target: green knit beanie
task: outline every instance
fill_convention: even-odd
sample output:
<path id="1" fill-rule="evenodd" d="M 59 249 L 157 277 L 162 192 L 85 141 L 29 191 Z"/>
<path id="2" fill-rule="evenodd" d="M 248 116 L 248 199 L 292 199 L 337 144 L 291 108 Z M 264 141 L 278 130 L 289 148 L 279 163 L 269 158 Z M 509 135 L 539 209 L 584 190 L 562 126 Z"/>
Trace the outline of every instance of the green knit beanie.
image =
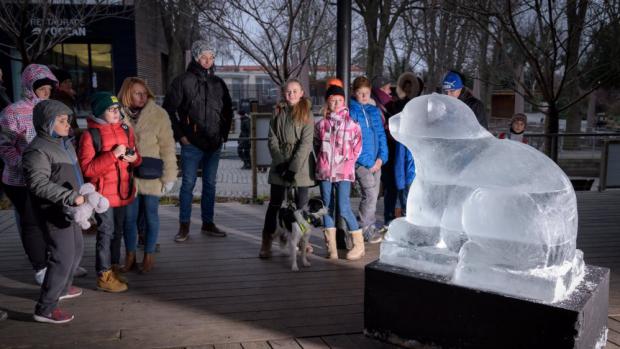
<path id="1" fill-rule="evenodd" d="M 98 92 L 93 94 L 91 98 L 91 108 L 94 116 L 99 117 L 103 116 L 106 110 L 110 107 L 116 105 L 120 105 L 120 104 L 116 96 L 108 92 Z"/>

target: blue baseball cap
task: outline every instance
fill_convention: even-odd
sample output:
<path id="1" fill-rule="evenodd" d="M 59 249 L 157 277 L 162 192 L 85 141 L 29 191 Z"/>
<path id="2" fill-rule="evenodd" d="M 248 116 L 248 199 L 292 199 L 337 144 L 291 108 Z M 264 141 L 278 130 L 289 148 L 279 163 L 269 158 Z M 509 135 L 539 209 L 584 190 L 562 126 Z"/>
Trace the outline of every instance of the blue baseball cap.
<path id="1" fill-rule="evenodd" d="M 455 90 L 463 88 L 463 83 L 459 74 L 455 72 L 451 71 L 444 77 L 444 79 L 442 85 L 443 90 Z"/>

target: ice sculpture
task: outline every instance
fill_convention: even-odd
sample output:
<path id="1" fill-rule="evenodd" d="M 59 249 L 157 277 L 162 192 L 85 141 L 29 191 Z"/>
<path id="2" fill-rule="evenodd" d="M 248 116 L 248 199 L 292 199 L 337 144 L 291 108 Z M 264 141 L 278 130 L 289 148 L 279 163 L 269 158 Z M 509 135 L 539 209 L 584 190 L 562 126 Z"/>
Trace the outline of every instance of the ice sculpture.
<path id="1" fill-rule="evenodd" d="M 395 139 L 412 151 L 416 164 L 416 177 L 410 189 L 405 217 L 394 220 L 390 225 L 381 249 L 380 258 L 381 262 L 422 272 L 443 276 L 455 284 L 548 302 L 555 302 L 565 298 L 583 277 L 583 253 L 576 249 L 577 225 L 576 197 L 570 181 L 555 163 L 534 148 L 519 142 L 497 139 L 479 125 L 474 114 L 467 105 L 455 98 L 437 94 L 416 97 L 406 105 L 402 113 L 391 118 L 389 124 L 390 130 Z"/>

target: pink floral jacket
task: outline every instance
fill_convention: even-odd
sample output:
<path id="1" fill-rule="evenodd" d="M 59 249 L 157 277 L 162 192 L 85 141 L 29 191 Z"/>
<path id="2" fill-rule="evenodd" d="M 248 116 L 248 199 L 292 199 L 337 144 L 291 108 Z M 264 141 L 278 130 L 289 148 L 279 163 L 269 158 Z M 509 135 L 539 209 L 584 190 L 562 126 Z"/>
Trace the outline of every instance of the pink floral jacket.
<path id="1" fill-rule="evenodd" d="M 355 181 L 355 164 L 357 159 L 360 154 L 362 146 L 362 137 L 360 125 L 350 118 L 348 110 L 345 108 L 339 112 L 330 114 L 316 123 L 314 135 L 314 146 L 317 157 L 316 172 L 316 180 L 335 182 L 344 181 Z"/>

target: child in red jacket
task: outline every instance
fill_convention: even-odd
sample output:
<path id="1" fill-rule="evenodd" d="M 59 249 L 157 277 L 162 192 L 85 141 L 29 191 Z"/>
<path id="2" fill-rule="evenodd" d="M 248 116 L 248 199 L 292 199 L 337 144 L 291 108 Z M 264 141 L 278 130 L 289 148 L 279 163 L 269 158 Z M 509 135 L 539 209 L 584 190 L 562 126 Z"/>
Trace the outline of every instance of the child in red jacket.
<path id="1" fill-rule="evenodd" d="M 109 292 L 122 292 L 127 290 L 127 285 L 124 279 L 118 275 L 123 227 L 126 206 L 134 200 L 136 190 L 132 178 L 132 169 L 141 163 L 141 159 L 135 148 L 135 137 L 132 129 L 122 122 L 119 103 L 117 97 L 107 92 L 99 92 L 93 95 L 91 104 L 93 115 L 89 116 L 88 123 L 88 130 L 81 135 L 79 150 L 79 160 L 82 171 L 87 180 L 95 186 L 99 192 L 109 200 L 111 209 L 101 214 L 96 214 L 98 228 L 96 242 L 96 269 L 98 276 L 97 285 L 98 289 Z"/>

